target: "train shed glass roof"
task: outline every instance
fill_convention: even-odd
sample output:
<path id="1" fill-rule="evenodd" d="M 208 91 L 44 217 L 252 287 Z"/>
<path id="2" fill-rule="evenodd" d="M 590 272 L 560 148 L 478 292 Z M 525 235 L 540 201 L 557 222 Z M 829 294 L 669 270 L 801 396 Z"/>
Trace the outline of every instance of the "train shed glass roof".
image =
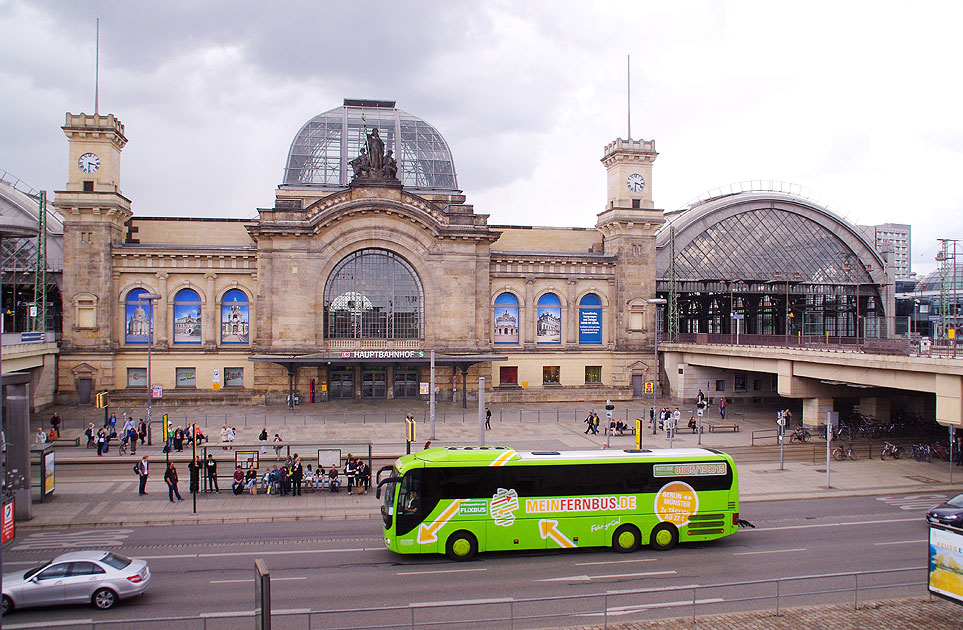
<path id="1" fill-rule="evenodd" d="M 349 161 L 358 155 L 367 133 L 373 128 L 378 128 L 386 150 L 392 150 L 399 166 L 398 177 L 406 188 L 435 192 L 458 191 L 455 167 L 448 144 L 439 132 L 427 122 L 396 108 L 394 101 L 345 99 L 343 106 L 322 113 L 309 120 L 299 131 L 291 144 L 284 172 L 284 185 L 297 187 L 306 186 L 318 186 L 324 188 L 336 188 L 348 186 L 352 177 Z"/>

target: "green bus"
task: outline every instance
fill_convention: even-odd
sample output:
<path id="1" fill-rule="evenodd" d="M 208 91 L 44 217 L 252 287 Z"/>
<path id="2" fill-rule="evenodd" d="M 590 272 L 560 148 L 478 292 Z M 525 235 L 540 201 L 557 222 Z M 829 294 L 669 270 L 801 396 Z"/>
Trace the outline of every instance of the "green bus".
<path id="1" fill-rule="evenodd" d="M 739 527 L 738 475 L 730 455 L 713 449 L 685 448 L 656 450 L 518 451 L 504 447 L 441 447 L 406 455 L 378 471 L 378 497 L 381 503 L 386 548 L 398 553 L 445 553 L 454 560 L 468 560 L 478 552 L 491 551 L 591 547 L 611 547 L 624 553 L 646 545 L 658 550 L 669 550 L 679 542 L 706 541 L 733 534 Z"/>

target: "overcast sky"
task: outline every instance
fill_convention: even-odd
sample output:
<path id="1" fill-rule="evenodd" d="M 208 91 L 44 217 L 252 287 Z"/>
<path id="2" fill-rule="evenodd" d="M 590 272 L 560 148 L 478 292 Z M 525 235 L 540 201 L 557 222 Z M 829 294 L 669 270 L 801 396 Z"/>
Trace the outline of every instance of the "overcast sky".
<path id="1" fill-rule="evenodd" d="M 913 229 L 913 270 L 931 271 L 938 239 L 963 237 L 963 111 L 961 79 L 963 4 L 956 2 L 697 2 L 435 1 L 353 2 L 220 0 L 108 1 L 0 0 L 0 120 L 0 167 L 37 189 L 60 190 L 67 178 L 67 142 L 61 130 L 65 113 L 94 112 L 95 17 L 101 19 L 100 114 L 113 113 L 124 123 L 129 142 L 123 153 L 121 187 L 139 216 L 247 217 L 272 204 L 290 144 L 300 127 L 314 115 L 341 105 L 344 97 L 397 100 L 398 107 L 431 123 L 445 136 L 453 153 L 461 190 L 490 223 L 593 227 L 607 197 L 601 155 L 604 144 L 627 134 L 626 55 L 631 55 L 631 137 L 655 140 L 659 154 L 652 181 L 656 207 L 673 210 L 711 189 L 745 180 L 780 180 L 800 185 L 819 201 L 855 223 L 910 223 Z"/>

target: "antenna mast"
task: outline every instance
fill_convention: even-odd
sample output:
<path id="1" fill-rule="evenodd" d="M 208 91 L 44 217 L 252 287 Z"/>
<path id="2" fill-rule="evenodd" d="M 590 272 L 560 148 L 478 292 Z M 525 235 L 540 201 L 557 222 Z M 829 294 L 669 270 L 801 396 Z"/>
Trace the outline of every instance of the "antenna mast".
<path id="1" fill-rule="evenodd" d="M 95 109 L 94 114 L 99 115 L 99 17 L 96 20 L 96 36 L 95 69 Z"/>
<path id="2" fill-rule="evenodd" d="M 630 55 L 627 55 L 627 139 L 631 141 L 631 84 L 630 61 Z"/>

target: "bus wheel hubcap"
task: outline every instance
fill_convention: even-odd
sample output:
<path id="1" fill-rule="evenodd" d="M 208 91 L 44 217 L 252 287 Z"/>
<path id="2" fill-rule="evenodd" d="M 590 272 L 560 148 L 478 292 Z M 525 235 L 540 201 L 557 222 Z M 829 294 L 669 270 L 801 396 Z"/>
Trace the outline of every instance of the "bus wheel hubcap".
<path id="1" fill-rule="evenodd" d="M 635 537 L 633 533 L 626 531 L 619 535 L 618 542 L 619 546 L 623 548 L 629 548 L 633 545 L 635 541 Z"/>
<path id="2" fill-rule="evenodd" d="M 463 556 L 469 553 L 470 549 L 470 544 L 467 540 L 463 539 L 457 539 L 453 544 L 452 548 L 454 553 L 459 556 Z"/>
<path id="3" fill-rule="evenodd" d="M 664 546 L 670 543 L 672 537 L 670 532 L 665 530 L 657 532 L 656 539 L 657 543 L 661 546 Z"/>

